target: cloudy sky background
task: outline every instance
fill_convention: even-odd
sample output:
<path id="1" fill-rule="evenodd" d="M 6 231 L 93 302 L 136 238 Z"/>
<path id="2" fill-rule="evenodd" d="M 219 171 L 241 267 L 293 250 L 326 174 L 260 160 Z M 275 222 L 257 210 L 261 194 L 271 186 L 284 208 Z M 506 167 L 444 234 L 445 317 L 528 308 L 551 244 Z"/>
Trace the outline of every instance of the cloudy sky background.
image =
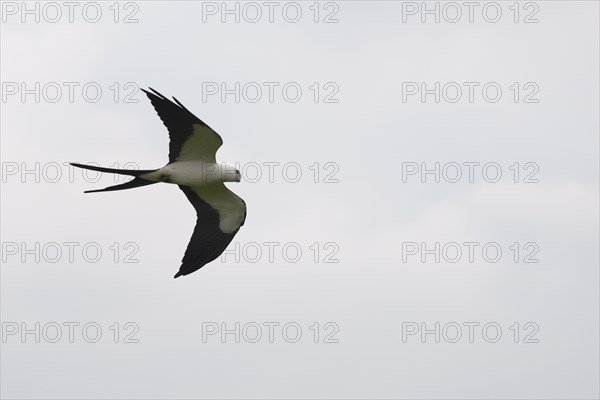
<path id="1" fill-rule="evenodd" d="M 20 3 L 2 2 L 1 51 L 2 266 L 0 307 L 3 333 L 0 394 L 6 398 L 234 398 L 238 397 L 401 398 L 595 398 L 599 397 L 598 294 L 599 27 L 597 2 L 541 1 L 528 8 L 521 2 L 518 24 L 508 2 L 499 3 L 503 13 L 498 23 L 485 22 L 479 6 L 469 24 L 466 6 L 458 23 L 421 21 L 420 14 L 403 16 L 403 2 L 320 2 L 317 24 L 312 1 L 299 3 L 303 13 L 298 23 L 288 23 L 281 14 L 285 3 L 277 3 L 272 24 L 265 6 L 257 23 L 202 13 L 221 3 L 151 1 L 119 5 L 118 23 L 110 3 L 101 3 L 102 16 L 96 24 L 82 18 L 82 2 L 70 24 L 65 6 L 57 23 L 21 19 Z M 109 166 L 133 163 L 141 168 L 158 168 L 167 162 L 168 134 L 139 87 L 149 86 L 176 98 L 224 137 L 218 159 L 243 165 L 261 165 L 262 179 L 228 185 L 248 204 L 248 218 L 235 239 L 240 251 L 208 265 L 192 275 L 173 280 L 195 223 L 195 211 L 176 187 L 162 184 L 128 191 L 85 195 L 81 192 L 115 184 L 111 175 L 94 182 L 62 163 L 87 161 Z M 499 183 L 487 183 L 477 168 L 474 182 L 421 182 L 419 174 L 403 180 L 403 163 L 499 163 L 503 172 Z M 465 255 L 456 263 L 403 255 L 403 243 L 497 242 L 504 253 L 496 264 L 483 260 L 480 245 L 471 264 Z M 471 104 L 465 88 L 458 103 L 413 96 L 403 103 L 403 83 L 480 82 Z M 216 95 L 203 98 L 203 87 L 218 84 L 262 84 L 263 96 L 257 103 Z M 264 333 L 258 343 L 215 335 L 201 339 L 208 322 L 230 327 L 258 323 Z M 433 329 L 436 322 L 463 326 L 463 335 L 457 343 L 418 334 L 402 339 L 409 322 Z M 56 342 L 6 332 L 15 326 L 32 328 L 61 324 L 63 336 Z M 36 102 L 33 94 L 21 97 L 21 83 L 30 89 L 56 81 L 64 93 L 55 103 L 52 88 Z M 481 86 L 494 81 L 504 90 L 498 103 L 483 100 Z M 80 330 L 88 322 L 102 327 L 102 338 L 96 343 L 87 343 Z M 280 330 L 288 322 L 303 328 L 299 342 L 287 343 Z M 480 329 L 488 322 L 502 327 L 502 338 L 488 344 Z M 291 82 L 303 88 L 296 103 L 284 100 L 280 87 Z M 80 88 L 90 83 L 103 89 L 97 103 L 85 99 Z M 303 251 L 298 263 L 286 260 L 281 250 L 289 242 Z M 103 250 L 98 262 L 87 261 L 80 250 L 90 244 Z M 536 163 L 538 183 L 523 183 L 527 162 Z M 528 81 L 538 86 L 537 103 L 523 103 Z M 523 263 L 528 242 L 536 243 L 538 263 Z M 135 323 L 137 343 L 124 343 L 126 322 Z M 283 176 L 283 164 L 299 165 L 303 176 L 293 184 L 294 172 Z M 273 103 L 269 102 L 265 82 L 278 82 Z M 472 344 L 468 339 L 467 322 L 479 323 Z M 80 323 L 70 344 L 65 323 Z M 22 250 L 40 245 L 39 262 Z M 280 323 L 270 344 L 267 322 Z M 509 167 L 517 161 L 521 172 L 517 184 Z M 77 82 L 72 103 L 64 82 Z M 78 242 L 71 263 L 65 242 Z M 513 102 L 512 83 L 520 83 L 519 102 Z M 266 163 L 279 163 L 270 183 Z M 523 18 L 534 11 L 539 23 L 522 23 Z M 277 242 L 272 263 L 265 242 Z M 520 247 L 518 263 L 510 246 L 517 241 Z M 535 344 L 523 341 L 535 326 Z M 323 100 L 336 87 L 335 104 Z M 313 99 L 315 81 L 320 89 L 319 102 Z M 137 263 L 123 262 L 133 250 Z M 319 322 L 319 338 L 315 341 L 313 323 Z M 322 22 L 332 12 L 338 23 Z M 131 12 L 137 23 L 122 23 Z M 256 246 L 264 253 L 252 263 Z M 39 166 L 40 175 L 22 174 Z M 113 335 L 115 322 L 119 323 L 117 344 Z M 520 335 L 515 344 L 515 321 Z"/>

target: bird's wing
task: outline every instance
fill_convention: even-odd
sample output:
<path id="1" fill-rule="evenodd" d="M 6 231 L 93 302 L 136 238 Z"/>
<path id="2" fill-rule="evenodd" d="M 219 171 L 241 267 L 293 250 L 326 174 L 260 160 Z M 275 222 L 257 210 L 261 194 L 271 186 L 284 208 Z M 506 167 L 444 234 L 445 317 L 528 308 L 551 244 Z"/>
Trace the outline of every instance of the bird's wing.
<path id="1" fill-rule="evenodd" d="M 221 183 L 195 187 L 179 186 L 196 210 L 197 214 L 197 220 L 195 228 L 183 258 L 181 268 L 174 278 L 191 273 L 217 258 L 227 247 L 239 229 L 244 223 L 246 216 L 246 204 L 242 199 L 228 189 Z"/>
<path id="2" fill-rule="evenodd" d="M 221 137 L 206 124 L 188 110 L 175 98 L 173 102 L 150 87 L 151 92 L 141 89 L 147 95 L 159 116 L 168 130 L 170 139 L 169 152 L 169 163 L 177 161 L 183 161 L 198 160 L 212 163 L 216 163 L 216 153 L 223 142 Z"/>

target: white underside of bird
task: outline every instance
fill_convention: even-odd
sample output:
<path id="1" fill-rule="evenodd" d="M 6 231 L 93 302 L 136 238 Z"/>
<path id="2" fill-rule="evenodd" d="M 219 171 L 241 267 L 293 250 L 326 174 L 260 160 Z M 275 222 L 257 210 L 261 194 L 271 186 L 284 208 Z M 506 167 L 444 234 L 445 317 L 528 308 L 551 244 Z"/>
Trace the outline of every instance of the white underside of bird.
<path id="1" fill-rule="evenodd" d="M 223 185 L 224 182 L 239 182 L 241 177 L 234 166 L 224 163 L 209 163 L 201 161 L 177 161 L 150 173 L 139 175 L 139 178 L 154 182 L 162 182 L 188 186 L 213 208 L 218 212 L 220 217 L 219 228 L 225 233 L 232 233 L 239 228 L 245 216 L 245 207 L 242 200 L 236 196 L 232 196 L 232 192 Z"/>

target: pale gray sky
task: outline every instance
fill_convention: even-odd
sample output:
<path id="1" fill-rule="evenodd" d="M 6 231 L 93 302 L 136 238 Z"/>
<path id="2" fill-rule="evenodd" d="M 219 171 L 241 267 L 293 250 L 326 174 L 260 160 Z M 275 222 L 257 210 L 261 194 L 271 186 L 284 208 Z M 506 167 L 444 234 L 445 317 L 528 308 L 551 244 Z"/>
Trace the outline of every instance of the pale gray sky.
<path id="1" fill-rule="evenodd" d="M 14 399 L 78 398 L 599 398 L 599 182 L 599 7 L 594 1 L 480 2 L 471 9 L 461 3 L 427 2 L 428 10 L 439 10 L 439 23 L 416 2 L 228 2 L 226 14 L 222 2 L 79 2 L 71 9 L 62 3 L 27 3 L 2 1 L 1 54 L 2 267 L 1 272 L 1 397 Z M 177 99 L 224 137 L 218 159 L 239 164 L 246 179 L 229 187 L 247 201 L 248 218 L 225 256 L 188 276 L 173 280 L 196 220 L 193 208 L 175 186 L 157 185 L 127 191 L 84 195 L 83 191 L 115 184 L 111 176 L 94 177 L 66 167 L 67 162 L 93 162 L 110 167 L 158 168 L 167 162 L 168 133 L 139 87 L 149 86 Z M 440 183 L 421 170 L 438 166 Z"/>

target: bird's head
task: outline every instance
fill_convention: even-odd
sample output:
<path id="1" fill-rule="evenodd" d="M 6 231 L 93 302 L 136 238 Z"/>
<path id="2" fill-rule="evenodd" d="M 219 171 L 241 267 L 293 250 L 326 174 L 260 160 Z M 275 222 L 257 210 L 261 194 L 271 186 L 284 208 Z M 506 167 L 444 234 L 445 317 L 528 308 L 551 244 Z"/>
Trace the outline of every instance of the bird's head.
<path id="1" fill-rule="evenodd" d="M 239 170 L 236 166 L 229 164 L 224 163 L 220 163 L 220 165 L 217 165 L 217 170 L 221 175 L 221 182 L 240 182 L 242 177 Z"/>

